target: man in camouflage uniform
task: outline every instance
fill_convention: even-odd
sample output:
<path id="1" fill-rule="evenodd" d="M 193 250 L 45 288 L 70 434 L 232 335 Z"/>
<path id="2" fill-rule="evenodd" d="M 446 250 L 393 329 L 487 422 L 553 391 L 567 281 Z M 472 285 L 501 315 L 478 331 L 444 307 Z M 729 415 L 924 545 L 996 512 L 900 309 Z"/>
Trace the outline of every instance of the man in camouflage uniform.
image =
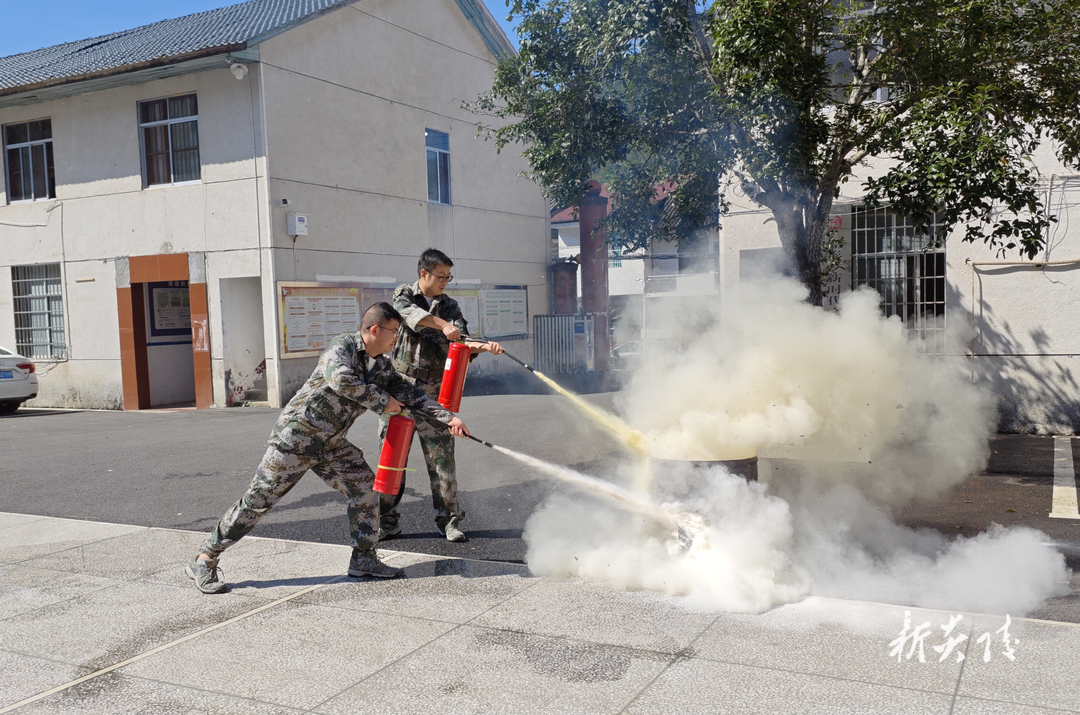
<path id="1" fill-rule="evenodd" d="M 423 253 L 418 262 L 418 282 L 400 285 L 394 292 L 393 305 L 403 318 L 393 356 L 393 367 L 411 384 L 419 388 L 429 397 L 437 400 L 450 343 L 468 337 L 468 327 L 457 301 L 443 293 L 453 277 L 450 272 L 453 262 L 444 252 L 431 248 Z M 453 439 L 442 430 L 421 419 L 415 423 L 429 474 L 436 525 L 449 541 L 458 542 L 467 538 L 458 525 L 464 516 L 458 501 Z M 380 540 L 400 535 L 399 514 L 396 509 L 405 487 L 404 478 L 397 497 L 381 496 Z M 499 343 L 476 341 L 469 345 L 473 357 L 481 352 L 503 353 Z M 380 437 L 385 435 L 388 416 L 381 417 Z"/>
<path id="2" fill-rule="evenodd" d="M 202 545 L 197 558 L 184 569 L 203 593 L 218 593 L 227 589 L 218 572 L 218 559 L 222 552 L 252 530 L 261 517 L 268 513 L 309 469 L 348 498 L 347 511 L 353 548 L 348 570 L 350 576 L 396 577 L 401 572 L 382 563 L 376 555 L 379 497 L 373 490 L 375 476 L 365 460 L 362 451 L 346 439 L 347 432 L 358 416 L 368 410 L 389 414 L 400 412 L 403 405 L 421 408 L 449 427 L 449 432 L 461 437 L 468 433 L 464 423 L 397 374 L 384 354 L 393 347 L 402 317 L 386 302 L 375 304 L 364 313 L 360 333 L 339 335 L 330 342 L 310 378 L 284 409 L 274 427 L 267 450 L 246 493 L 224 515 Z"/>

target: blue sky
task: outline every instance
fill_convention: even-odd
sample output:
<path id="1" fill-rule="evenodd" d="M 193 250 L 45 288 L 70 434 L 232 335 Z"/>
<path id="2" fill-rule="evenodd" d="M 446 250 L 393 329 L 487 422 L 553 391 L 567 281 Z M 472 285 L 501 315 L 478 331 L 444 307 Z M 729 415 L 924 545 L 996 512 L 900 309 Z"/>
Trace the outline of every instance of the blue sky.
<path id="1" fill-rule="evenodd" d="M 240 0 L 0 0 L 0 16 L 5 29 L 0 34 L 0 57 L 11 55 L 65 42 L 88 38 L 233 4 Z M 504 0 L 483 0 L 490 12 L 501 25 L 512 43 L 517 46 L 517 35 L 506 21 L 508 12 Z"/>

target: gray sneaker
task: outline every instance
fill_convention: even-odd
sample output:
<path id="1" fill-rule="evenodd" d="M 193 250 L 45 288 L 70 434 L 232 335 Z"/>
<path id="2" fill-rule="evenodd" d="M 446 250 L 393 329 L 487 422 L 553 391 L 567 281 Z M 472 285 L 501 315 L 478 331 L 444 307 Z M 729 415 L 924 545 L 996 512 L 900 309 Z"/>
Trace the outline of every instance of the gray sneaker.
<path id="1" fill-rule="evenodd" d="M 462 542 L 466 541 L 466 535 L 458 526 L 458 517 L 455 516 L 450 518 L 442 530 L 448 541 L 455 542 Z"/>
<path id="2" fill-rule="evenodd" d="M 197 588 L 203 593 L 214 594 L 226 591 L 226 584 L 219 576 L 218 559 L 201 560 L 197 558 L 193 562 L 186 565 L 185 571 L 189 578 L 193 579 Z"/>
<path id="3" fill-rule="evenodd" d="M 394 578 L 400 576 L 402 571 L 384 564 L 378 557 L 374 549 L 367 551 L 362 551 L 354 547 L 347 571 L 348 575 L 352 577 L 371 576 L 381 578 Z"/>

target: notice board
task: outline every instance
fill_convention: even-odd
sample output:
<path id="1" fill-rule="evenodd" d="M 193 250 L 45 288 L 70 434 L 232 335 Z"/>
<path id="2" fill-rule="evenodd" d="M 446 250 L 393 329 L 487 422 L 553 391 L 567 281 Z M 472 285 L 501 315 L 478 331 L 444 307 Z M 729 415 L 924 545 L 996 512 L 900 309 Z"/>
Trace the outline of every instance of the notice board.
<path id="1" fill-rule="evenodd" d="M 470 289 L 446 289 L 444 294 L 457 301 L 468 326 L 469 333 L 473 337 L 481 337 L 483 328 L 480 318 L 480 303 L 481 289 L 479 287 Z"/>
<path id="2" fill-rule="evenodd" d="M 322 284 L 298 284 L 279 283 L 280 309 L 280 345 L 282 358 L 318 356 L 332 338 L 340 334 L 358 331 L 361 317 L 361 292 L 358 286 L 334 286 Z"/>
<path id="3" fill-rule="evenodd" d="M 483 308 L 482 336 L 486 338 L 528 337 L 527 289 L 523 288 L 500 287 L 481 290 L 481 301 Z"/>
<path id="4" fill-rule="evenodd" d="M 150 312 L 149 316 L 149 337 L 170 336 L 184 336 L 191 338 L 191 314 L 188 281 L 148 282 Z"/>
<path id="5" fill-rule="evenodd" d="M 378 302 L 392 303 L 396 284 L 368 283 L 278 282 L 279 310 L 279 341 L 282 358 L 317 357 L 333 337 L 344 332 L 357 332 L 364 311 L 371 305 Z M 444 293 L 457 301 L 468 324 L 471 336 L 490 338 L 528 337 L 527 290 L 522 286 L 491 285 L 448 288 Z"/>

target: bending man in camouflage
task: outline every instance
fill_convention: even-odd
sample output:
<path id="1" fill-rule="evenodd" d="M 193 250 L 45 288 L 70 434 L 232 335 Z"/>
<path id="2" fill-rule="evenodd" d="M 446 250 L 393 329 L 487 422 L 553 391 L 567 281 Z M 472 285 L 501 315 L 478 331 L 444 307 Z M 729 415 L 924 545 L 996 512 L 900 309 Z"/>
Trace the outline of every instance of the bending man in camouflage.
<path id="1" fill-rule="evenodd" d="M 383 355 L 393 346 L 402 317 L 387 303 L 376 303 L 364 313 L 360 333 L 339 335 L 330 342 L 310 378 L 284 409 L 272 431 L 268 449 L 247 492 L 226 512 L 200 548 L 200 555 L 184 569 L 203 593 L 219 593 L 226 589 L 217 569 L 219 555 L 249 532 L 299 480 L 310 469 L 348 498 L 347 511 L 353 548 L 348 570 L 350 576 L 396 577 L 401 572 L 382 563 L 375 552 L 379 511 L 378 493 L 373 491 L 374 475 L 359 449 L 345 438 L 356 418 L 368 409 L 387 414 L 400 412 L 403 405 L 420 407 L 449 426 L 449 432 L 460 437 L 468 433 L 464 423 L 400 377 Z"/>
<path id="2" fill-rule="evenodd" d="M 393 367 L 411 384 L 419 388 L 432 399 L 437 399 L 451 341 L 460 340 L 468 336 L 468 327 L 458 303 L 443 292 L 453 277 L 450 272 L 453 262 L 446 254 L 432 247 L 423 253 L 418 262 L 418 282 L 400 285 L 393 294 L 394 308 L 404 317 L 393 354 Z M 458 542 L 467 539 L 458 524 L 464 516 L 458 501 L 453 438 L 424 420 L 417 420 L 416 427 L 429 474 L 436 525 L 449 541 Z M 392 538 L 401 532 L 397 507 L 405 487 L 404 478 L 397 497 L 381 496 L 380 539 Z M 469 345 L 473 357 L 481 352 L 502 353 L 503 349 L 498 343 L 477 341 Z M 385 436 L 388 416 L 381 417 L 381 436 Z"/>

